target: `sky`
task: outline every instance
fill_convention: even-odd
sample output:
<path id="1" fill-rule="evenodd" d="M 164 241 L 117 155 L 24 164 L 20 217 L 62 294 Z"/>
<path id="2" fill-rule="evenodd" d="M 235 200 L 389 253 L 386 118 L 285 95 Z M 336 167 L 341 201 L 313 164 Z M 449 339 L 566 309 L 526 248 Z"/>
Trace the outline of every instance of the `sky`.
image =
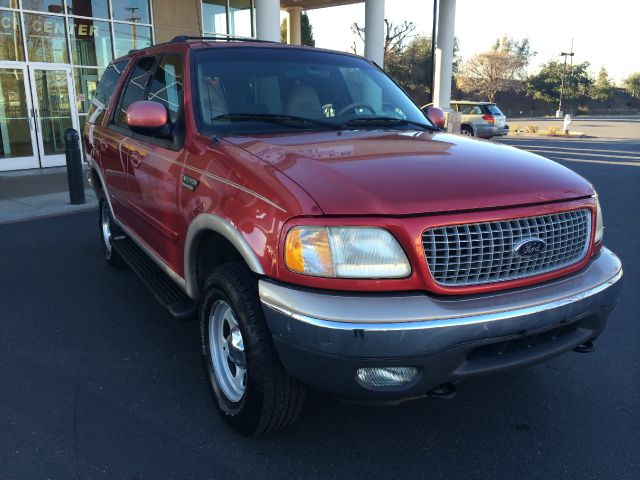
<path id="1" fill-rule="evenodd" d="M 533 50 L 537 52 L 530 65 L 530 70 L 535 71 L 539 65 L 558 58 L 560 51 L 570 51 L 572 37 L 574 42 L 574 64 L 589 60 L 594 76 L 603 65 L 617 84 L 630 74 L 640 70 L 639 36 L 640 0 L 457 0 L 455 34 L 459 42 L 459 53 L 463 60 L 490 48 L 494 41 L 505 34 L 511 38 L 529 38 Z M 313 29 L 317 47 L 348 51 L 355 37 L 349 28 L 355 21 L 364 26 L 364 3 L 352 5 L 312 10 L 308 12 Z M 431 35 L 433 5 L 431 0 L 385 0 L 385 16 L 390 22 L 401 23 L 406 20 L 416 23 L 418 34 Z"/>

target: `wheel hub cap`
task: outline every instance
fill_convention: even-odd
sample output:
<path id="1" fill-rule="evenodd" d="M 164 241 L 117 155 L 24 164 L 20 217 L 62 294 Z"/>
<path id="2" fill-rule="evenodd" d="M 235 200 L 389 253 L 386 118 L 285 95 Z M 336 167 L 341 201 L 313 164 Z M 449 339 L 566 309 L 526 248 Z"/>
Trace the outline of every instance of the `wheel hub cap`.
<path id="1" fill-rule="evenodd" d="M 108 253 L 110 254 L 112 249 L 111 242 L 111 236 L 110 219 L 108 206 L 105 200 L 104 202 L 103 200 L 101 210 L 101 229 L 103 237 L 103 242 Z"/>
<path id="2" fill-rule="evenodd" d="M 230 306 L 225 301 L 216 301 L 213 306 L 209 320 L 209 347 L 212 364 L 217 383 L 225 396 L 232 402 L 239 402 L 244 395 L 246 387 L 246 360 L 243 337 L 234 313 Z"/>

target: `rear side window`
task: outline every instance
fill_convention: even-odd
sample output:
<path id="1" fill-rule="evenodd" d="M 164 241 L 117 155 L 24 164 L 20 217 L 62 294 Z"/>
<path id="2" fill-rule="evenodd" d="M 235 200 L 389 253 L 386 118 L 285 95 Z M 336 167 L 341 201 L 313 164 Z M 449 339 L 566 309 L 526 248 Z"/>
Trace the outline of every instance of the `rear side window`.
<path id="1" fill-rule="evenodd" d="M 483 113 L 482 109 L 480 106 L 476 105 L 459 105 L 459 110 L 462 114 L 469 115 L 482 115 Z"/>
<path id="2" fill-rule="evenodd" d="M 92 98 L 87 117 L 90 124 L 100 125 L 103 119 L 110 100 L 113 95 L 120 78 L 128 63 L 128 59 L 119 62 L 110 64 L 102 76 L 99 82 L 96 90 Z"/>
<path id="3" fill-rule="evenodd" d="M 137 101 L 146 99 L 146 93 L 152 74 L 156 59 L 155 57 L 144 57 L 138 60 L 129 78 L 121 97 L 119 105 L 115 117 L 116 123 L 120 126 L 127 128 L 127 110 L 130 105 Z"/>
<path id="4" fill-rule="evenodd" d="M 503 114 L 499 108 L 495 105 L 494 104 L 486 105 L 487 109 L 491 115 L 503 115 Z"/>
<path id="5" fill-rule="evenodd" d="M 149 91 L 146 97 L 147 100 L 155 101 L 161 103 L 166 106 L 169 114 L 169 118 L 172 123 L 176 123 L 182 114 L 183 96 L 183 76 L 182 59 L 180 55 L 176 54 L 166 54 L 162 58 L 152 77 Z"/>

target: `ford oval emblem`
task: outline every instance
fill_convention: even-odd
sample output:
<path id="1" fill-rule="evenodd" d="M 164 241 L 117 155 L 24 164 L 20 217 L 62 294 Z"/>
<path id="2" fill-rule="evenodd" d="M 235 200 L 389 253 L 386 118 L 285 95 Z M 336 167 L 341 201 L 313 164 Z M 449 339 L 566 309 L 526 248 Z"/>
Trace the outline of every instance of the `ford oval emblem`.
<path id="1" fill-rule="evenodd" d="M 518 243 L 514 249 L 514 251 L 517 255 L 525 257 L 536 255 L 540 253 L 545 249 L 546 243 L 542 240 L 538 238 L 524 240 Z"/>

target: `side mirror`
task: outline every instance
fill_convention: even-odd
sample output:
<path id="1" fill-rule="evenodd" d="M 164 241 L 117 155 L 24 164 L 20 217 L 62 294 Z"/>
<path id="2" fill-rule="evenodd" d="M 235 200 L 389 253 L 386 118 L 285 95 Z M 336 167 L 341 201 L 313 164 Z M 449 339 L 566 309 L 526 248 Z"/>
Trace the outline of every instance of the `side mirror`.
<path id="1" fill-rule="evenodd" d="M 429 119 L 433 122 L 435 126 L 441 129 L 444 129 L 445 123 L 445 114 L 443 110 L 437 107 L 432 106 L 428 106 L 423 110 Z"/>
<path id="2" fill-rule="evenodd" d="M 127 123 L 129 127 L 133 132 L 151 136 L 159 136 L 166 138 L 167 128 L 169 125 L 168 113 L 166 107 L 160 103 L 152 101 L 136 101 L 129 106 L 127 110 Z"/>

